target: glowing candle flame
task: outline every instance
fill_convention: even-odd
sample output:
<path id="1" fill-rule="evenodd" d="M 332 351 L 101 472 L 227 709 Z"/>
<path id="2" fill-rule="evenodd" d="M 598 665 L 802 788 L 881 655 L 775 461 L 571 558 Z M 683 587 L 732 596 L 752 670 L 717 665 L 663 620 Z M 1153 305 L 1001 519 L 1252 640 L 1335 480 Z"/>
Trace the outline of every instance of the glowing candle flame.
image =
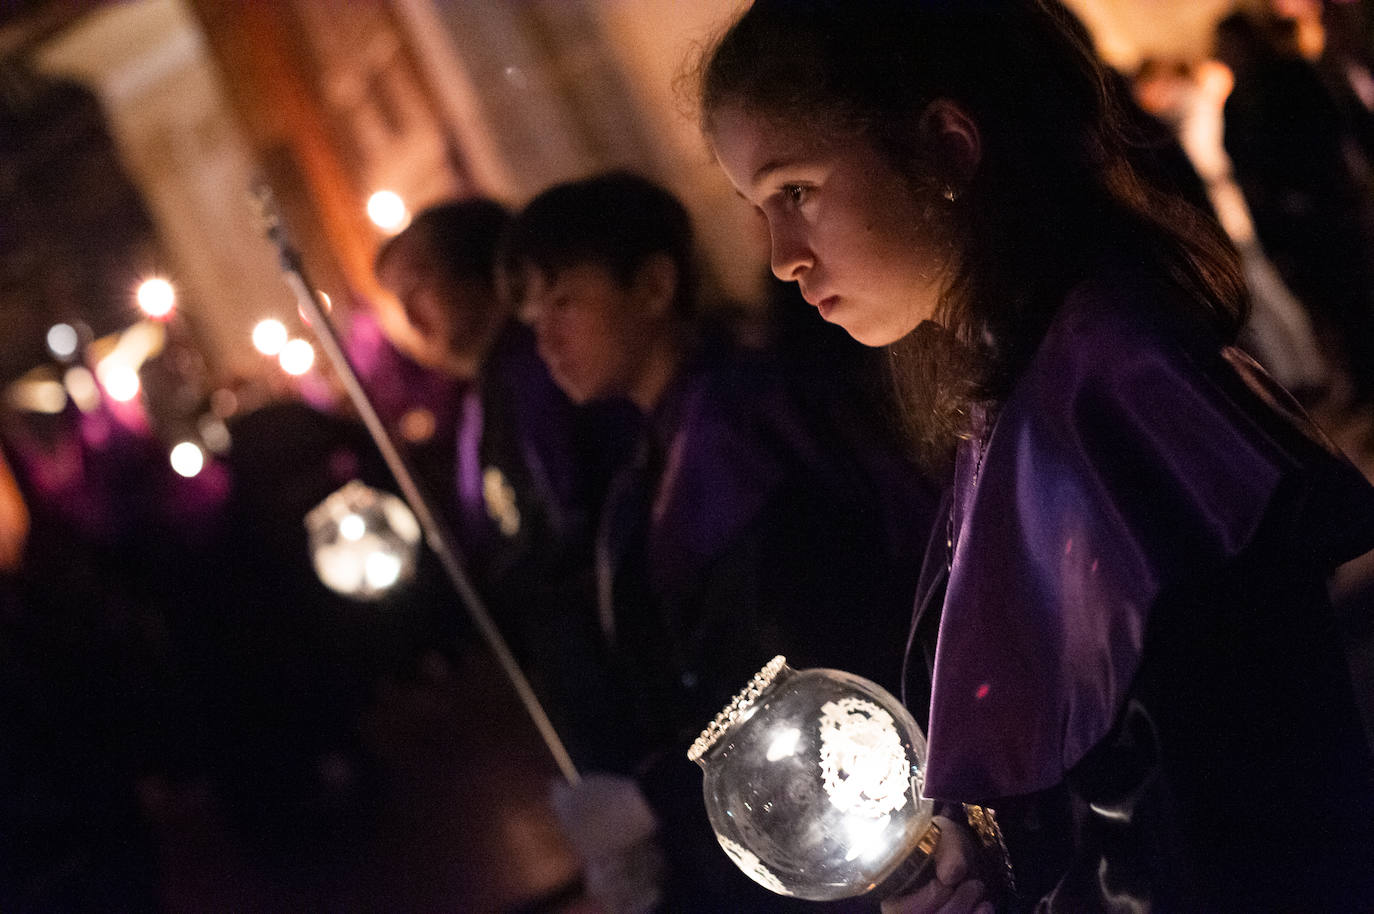
<path id="1" fill-rule="evenodd" d="M 366 522 L 362 517 L 356 514 L 348 514 L 339 521 L 339 534 L 344 540 L 353 541 L 360 540 L 366 531 Z"/>
<path id="2" fill-rule="evenodd" d="M 370 196 L 367 203 L 368 216 L 376 226 L 385 232 L 393 234 L 399 232 L 408 223 L 410 216 L 407 206 L 399 195 L 389 190 L 379 190 Z"/>
<path id="3" fill-rule="evenodd" d="M 184 441 L 177 444 L 170 452 L 170 461 L 173 468 L 179 475 L 189 478 L 194 477 L 200 473 L 204 466 L 204 452 L 194 442 Z"/>
<path id="4" fill-rule="evenodd" d="M 116 364 L 106 366 L 104 371 L 99 373 L 100 380 L 107 394 L 114 400 L 118 402 L 129 402 L 139 395 L 141 384 L 137 371 L 126 365 Z"/>
<path id="5" fill-rule="evenodd" d="M 147 316 L 155 318 L 164 318 L 170 314 L 175 304 L 175 290 L 169 281 L 159 277 L 153 277 L 142 282 L 137 289 L 136 298 L 139 307 Z"/>
<path id="6" fill-rule="evenodd" d="M 69 369 L 64 375 L 63 381 L 69 396 L 82 412 L 90 412 L 99 405 L 99 390 L 95 379 L 89 370 L 79 365 Z"/>
<path id="7" fill-rule="evenodd" d="M 48 331 L 46 339 L 49 351 L 56 357 L 60 359 L 67 359 L 75 354 L 78 344 L 78 335 L 76 331 L 71 325 L 64 323 L 59 323 L 52 326 Z"/>
<path id="8" fill-rule="evenodd" d="M 268 318 L 259 321 L 252 330 L 252 342 L 257 351 L 266 356 L 275 356 L 279 354 L 286 343 L 288 339 L 287 329 L 281 321 L 273 318 Z"/>
<path id="9" fill-rule="evenodd" d="M 301 339 L 294 339 L 287 342 L 282 348 L 278 357 L 281 368 L 288 374 L 295 376 L 302 376 L 314 365 L 315 355 L 314 349 L 309 342 Z"/>
<path id="10" fill-rule="evenodd" d="M 401 559 L 389 552 L 380 550 L 367 555 L 364 566 L 364 574 L 367 586 L 373 590 L 382 591 L 390 587 L 398 581 L 403 567 Z"/>

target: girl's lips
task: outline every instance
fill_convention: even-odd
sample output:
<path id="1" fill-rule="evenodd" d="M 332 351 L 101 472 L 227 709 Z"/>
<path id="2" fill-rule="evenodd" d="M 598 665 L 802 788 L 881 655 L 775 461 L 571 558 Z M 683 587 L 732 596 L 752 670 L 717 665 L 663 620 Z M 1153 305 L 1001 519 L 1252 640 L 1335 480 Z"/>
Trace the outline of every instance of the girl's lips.
<path id="1" fill-rule="evenodd" d="M 820 314 L 823 319 L 828 319 L 830 313 L 838 302 L 840 296 L 834 295 L 830 295 L 815 304 Z"/>

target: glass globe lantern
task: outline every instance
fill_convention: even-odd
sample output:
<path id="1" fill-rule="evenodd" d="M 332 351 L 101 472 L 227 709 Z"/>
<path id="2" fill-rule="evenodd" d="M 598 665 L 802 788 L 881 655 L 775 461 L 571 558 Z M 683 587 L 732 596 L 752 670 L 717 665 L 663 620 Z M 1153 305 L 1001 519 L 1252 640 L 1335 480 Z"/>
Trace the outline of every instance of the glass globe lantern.
<path id="1" fill-rule="evenodd" d="M 421 531 L 415 516 L 400 498 L 353 480 L 326 498 L 306 515 L 305 521 L 314 568 L 322 583 L 339 594 L 362 601 L 378 600 L 414 576 Z"/>
<path id="2" fill-rule="evenodd" d="M 933 821 L 933 803 L 923 796 L 925 738 L 918 725 L 892 695 L 869 680 L 833 669 L 792 670 L 779 655 L 763 668 L 702 733 L 687 755 L 704 769 L 703 791 L 709 820 L 723 849 L 746 874 L 775 893 L 813 900 L 832 900 L 870 893 L 880 897 L 898 893 L 916 879 L 932 855 L 940 831 Z"/>

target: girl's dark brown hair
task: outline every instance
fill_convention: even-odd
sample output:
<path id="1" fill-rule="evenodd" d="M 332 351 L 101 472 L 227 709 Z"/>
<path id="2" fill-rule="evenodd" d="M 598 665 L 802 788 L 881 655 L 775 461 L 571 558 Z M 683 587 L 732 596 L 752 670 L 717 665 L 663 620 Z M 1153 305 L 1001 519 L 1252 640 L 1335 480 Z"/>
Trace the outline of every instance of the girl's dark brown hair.
<path id="1" fill-rule="evenodd" d="M 710 135 L 715 113 L 729 107 L 826 138 L 862 137 L 874 143 L 910 184 L 917 217 L 948 238 L 957 254 L 954 278 L 935 318 L 949 333 L 926 327 L 890 347 L 903 407 L 924 458 L 946 454 L 956 436 L 967 434 L 970 403 L 1003 398 L 1038 344 L 1063 295 L 1095 265 L 1110 257 L 1154 269 L 1185 294 L 1180 297 L 1225 338 L 1234 337 L 1247 311 L 1247 297 L 1235 252 L 1216 225 L 1190 205 L 1145 183 L 1130 165 L 1118 97 L 1080 24 L 1054 0 L 757 0 L 704 56 L 698 74 L 703 128 Z M 954 173 L 921 138 L 921 114 L 936 99 L 952 99 L 980 129 L 981 161 L 971 179 Z M 941 198 L 950 189 L 958 196 L 953 204 Z"/>

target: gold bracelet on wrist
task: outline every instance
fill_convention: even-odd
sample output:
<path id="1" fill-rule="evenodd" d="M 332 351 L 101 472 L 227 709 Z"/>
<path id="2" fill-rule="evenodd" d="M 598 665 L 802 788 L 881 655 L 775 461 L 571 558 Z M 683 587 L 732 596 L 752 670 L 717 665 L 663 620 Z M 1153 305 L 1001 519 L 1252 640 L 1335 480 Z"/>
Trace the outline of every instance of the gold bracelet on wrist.
<path id="1" fill-rule="evenodd" d="M 962 804 L 968 824 L 977 837 L 984 851 L 1000 862 L 1004 884 L 1009 895 L 1015 895 L 1015 878 L 1005 839 L 993 809 L 973 804 Z"/>

